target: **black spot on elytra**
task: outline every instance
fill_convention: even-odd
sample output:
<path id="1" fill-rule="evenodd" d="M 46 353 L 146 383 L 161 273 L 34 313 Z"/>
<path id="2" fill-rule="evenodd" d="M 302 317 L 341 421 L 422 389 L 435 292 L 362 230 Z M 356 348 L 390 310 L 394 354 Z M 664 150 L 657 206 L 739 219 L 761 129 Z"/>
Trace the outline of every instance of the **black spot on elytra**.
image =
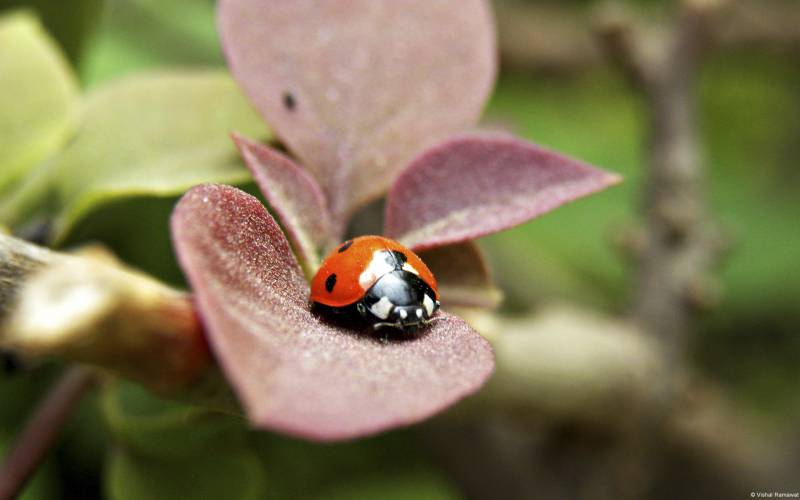
<path id="1" fill-rule="evenodd" d="M 337 276 L 334 272 L 333 274 L 329 275 L 325 282 L 325 288 L 329 294 L 332 292 L 337 280 Z"/>
<path id="2" fill-rule="evenodd" d="M 296 108 L 296 101 L 295 97 L 289 91 L 283 93 L 283 103 L 287 110 L 292 111 Z"/>
<path id="3" fill-rule="evenodd" d="M 351 247 L 353 243 L 353 240 L 348 240 L 339 247 L 338 252 L 339 253 L 341 253 L 345 251 Z"/>

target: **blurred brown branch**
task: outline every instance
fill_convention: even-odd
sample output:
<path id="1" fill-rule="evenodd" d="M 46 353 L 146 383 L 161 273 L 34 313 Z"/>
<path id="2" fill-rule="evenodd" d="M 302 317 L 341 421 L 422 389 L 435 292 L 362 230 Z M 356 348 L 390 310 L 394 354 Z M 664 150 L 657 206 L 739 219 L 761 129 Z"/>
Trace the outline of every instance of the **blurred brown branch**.
<path id="1" fill-rule="evenodd" d="M 712 46 L 711 32 L 714 16 L 728 6 L 724 1 L 686 0 L 672 30 L 645 28 L 617 4 L 600 19 L 598 34 L 610 58 L 627 76 L 633 88 L 644 95 L 649 122 L 645 191 L 643 197 L 645 240 L 639 262 L 640 268 L 634 314 L 644 329 L 662 342 L 672 366 L 680 365 L 693 314 L 712 299 L 714 278 L 710 275 L 722 246 L 722 238 L 708 211 L 697 125 L 695 88 L 699 67 Z"/>
<path id="2" fill-rule="evenodd" d="M 793 0 L 735 0 L 725 9 L 721 10 L 716 14 L 711 27 L 714 41 L 718 46 L 725 47 L 755 46 L 762 47 L 773 47 L 787 50 L 796 53 L 800 50 L 800 3 Z"/>
<path id="3" fill-rule="evenodd" d="M 58 437 L 63 426 L 83 396 L 92 386 L 95 380 L 94 374 L 88 369 L 81 367 L 74 367 L 67 370 L 54 385 L 36 409 L 17 438 L 13 446 L 0 467 L 0 499 L 17 498 L 26 483 L 46 456 L 48 451 Z"/>
<path id="4" fill-rule="evenodd" d="M 714 280 L 712 272 L 722 246 L 720 233 L 709 211 L 704 182 L 704 170 L 698 133 L 696 103 L 696 87 L 699 69 L 712 47 L 714 18 L 730 4 L 724 0 L 683 0 L 676 19 L 664 26 L 649 26 L 634 17 L 620 3 L 613 3 L 599 16 L 598 36 L 610 59 L 627 78 L 632 87 L 643 96 L 649 120 L 646 169 L 642 208 L 644 220 L 644 242 L 639 260 L 638 279 L 634 292 L 633 317 L 644 331 L 659 342 L 667 371 L 653 383 L 654 394 L 659 402 L 640 424 L 637 450 L 641 456 L 642 470 L 653 474 L 662 458 L 660 449 L 664 441 L 674 437 L 673 422 L 687 412 L 679 399 L 685 392 L 685 353 L 695 313 L 710 302 Z M 713 432 L 725 433 L 721 426 L 708 435 L 691 435 L 679 445 L 717 457 L 715 466 L 720 467 L 722 459 L 742 456 L 735 445 L 713 436 Z M 747 466 L 726 470 L 728 476 L 738 478 L 753 475 Z"/>
<path id="5" fill-rule="evenodd" d="M 547 3 L 543 4 L 510 0 L 494 0 L 502 62 L 506 68 L 522 70 L 578 71 L 603 65 L 603 54 L 593 38 L 594 13 L 589 9 L 578 7 L 568 3 L 560 4 Z M 797 53 L 800 49 L 800 3 L 789 0 L 737 0 L 728 3 L 723 9 L 715 9 L 708 24 L 708 37 L 716 49 L 731 49 L 743 47 L 769 48 Z"/>
<path id="6" fill-rule="evenodd" d="M 56 254 L 42 247 L 28 243 L 19 239 L 4 235 L 0 232 L 0 324 L 4 318 L 9 313 L 22 285 L 28 276 L 37 269 L 57 258 Z"/>
<path id="7" fill-rule="evenodd" d="M 539 70 L 572 71 L 597 65 L 602 62 L 602 54 L 595 43 L 590 28 L 590 16 L 588 11 L 569 5 L 540 4 L 525 2 L 495 0 L 494 9 L 498 25 L 499 47 L 503 67 L 522 70 L 530 69 Z"/>
<path id="8" fill-rule="evenodd" d="M 159 392 L 182 389 L 196 382 L 211 367 L 211 360 L 200 325 L 188 295 L 165 285 L 150 277 L 125 267 L 104 251 L 86 250 L 77 255 L 52 252 L 9 236 L 0 235 L 0 291 L 0 345 L 22 355 L 36 357 L 61 357 L 69 361 L 87 363 L 136 380 Z"/>
<path id="9" fill-rule="evenodd" d="M 497 357 L 497 372 L 484 391 L 452 413 L 451 418 L 436 420 L 427 434 L 439 460 L 467 487 L 469 498 L 662 498 L 650 489 L 659 484 L 673 488 L 667 498 L 726 498 L 767 485 L 785 484 L 787 452 L 776 439 L 752 428 L 713 384 L 667 366 L 661 343 L 641 332 L 634 322 L 562 304 L 545 306 L 533 316 L 503 321 L 492 341 Z M 680 377 L 682 391 L 664 404 L 661 386 L 665 377 Z M 481 477 L 473 477 L 476 468 L 482 471 Z"/>

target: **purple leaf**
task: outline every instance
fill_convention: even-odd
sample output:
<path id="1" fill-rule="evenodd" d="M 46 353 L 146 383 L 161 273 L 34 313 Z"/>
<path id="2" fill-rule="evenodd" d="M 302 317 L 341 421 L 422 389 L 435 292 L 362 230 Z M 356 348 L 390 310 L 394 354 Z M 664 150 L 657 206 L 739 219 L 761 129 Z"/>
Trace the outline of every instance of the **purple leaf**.
<path id="1" fill-rule="evenodd" d="M 232 73 L 269 124 L 318 179 L 328 197 L 338 227 L 355 208 L 383 194 L 396 173 L 417 152 L 449 134 L 475 125 L 493 84 L 496 68 L 494 29 L 488 5 L 484 0 L 365 0 L 331 1 L 221 0 L 217 19 L 227 60 Z"/>
<path id="2" fill-rule="evenodd" d="M 518 225 L 568 202 L 620 182 L 620 177 L 515 138 L 496 134 L 472 134 L 454 138 L 426 151 L 411 162 L 394 183 L 387 197 L 385 232 L 416 251 L 470 240 Z"/>
<path id="3" fill-rule="evenodd" d="M 301 261 L 309 272 L 313 273 L 319 265 L 320 252 L 326 248 L 330 242 L 330 220 L 324 195 L 315 180 L 303 169 L 286 156 L 266 146 L 249 140 L 237 134 L 232 134 L 233 139 L 259 187 L 285 229 Z"/>
<path id="4" fill-rule="evenodd" d="M 503 294 L 494 286 L 488 266 L 479 247 L 474 242 L 468 241 L 458 244 L 435 248 L 420 253 L 419 255 L 432 271 L 437 281 L 443 307 L 448 308 L 452 306 L 465 307 L 493 308 L 499 305 Z"/>
<path id="5" fill-rule="evenodd" d="M 254 425 L 316 440 L 329 441 L 356 437 L 423 420 L 478 389 L 491 374 L 494 364 L 493 353 L 487 342 L 457 317 L 446 314 L 413 340 L 382 343 L 373 335 L 332 326 L 312 315 L 307 304 L 309 289 L 279 227 L 256 198 L 229 186 L 206 185 L 193 188 L 179 201 L 172 218 L 172 233 L 178 258 L 193 289 L 199 312 L 218 360 Z"/>

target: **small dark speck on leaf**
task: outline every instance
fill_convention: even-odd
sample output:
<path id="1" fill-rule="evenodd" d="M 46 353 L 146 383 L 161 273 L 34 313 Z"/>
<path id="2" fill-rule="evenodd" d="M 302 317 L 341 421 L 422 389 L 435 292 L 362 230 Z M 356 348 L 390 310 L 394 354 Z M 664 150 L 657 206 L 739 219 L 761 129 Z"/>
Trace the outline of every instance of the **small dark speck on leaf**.
<path id="1" fill-rule="evenodd" d="M 296 100 L 292 93 L 288 92 L 284 92 L 283 97 L 283 101 L 284 105 L 289 111 L 293 111 L 296 107 Z"/>

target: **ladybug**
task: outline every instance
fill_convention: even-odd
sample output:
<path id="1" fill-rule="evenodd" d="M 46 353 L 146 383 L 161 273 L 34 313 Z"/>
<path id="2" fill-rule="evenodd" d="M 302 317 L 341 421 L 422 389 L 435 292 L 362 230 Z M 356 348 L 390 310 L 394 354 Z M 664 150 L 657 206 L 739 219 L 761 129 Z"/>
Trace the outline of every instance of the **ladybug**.
<path id="1" fill-rule="evenodd" d="M 439 295 L 435 278 L 429 269 L 417 255 L 396 241 L 380 236 L 361 236 L 345 242 L 331 251 L 312 280 L 310 301 L 338 313 L 355 314 L 372 323 L 375 330 L 385 327 L 390 327 L 410 332 L 430 323 L 434 314 L 440 307 Z"/>

